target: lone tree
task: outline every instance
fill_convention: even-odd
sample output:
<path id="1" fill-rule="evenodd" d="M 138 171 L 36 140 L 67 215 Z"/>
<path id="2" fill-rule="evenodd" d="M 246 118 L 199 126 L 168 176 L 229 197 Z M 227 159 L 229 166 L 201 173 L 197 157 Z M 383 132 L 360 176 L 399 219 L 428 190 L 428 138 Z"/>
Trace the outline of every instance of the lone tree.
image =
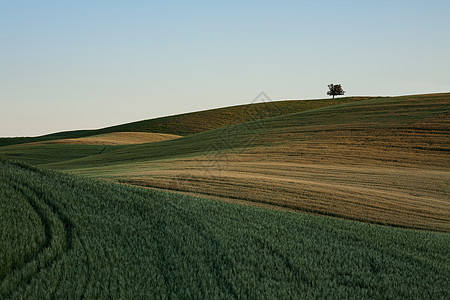
<path id="1" fill-rule="evenodd" d="M 340 95 L 344 95 L 345 91 L 342 88 L 341 84 L 333 85 L 335 84 L 330 84 L 328 85 L 329 91 L 328 90 L 327 95 L 333 96 L 333 98 L 334 100 L 334 97 Z"/>

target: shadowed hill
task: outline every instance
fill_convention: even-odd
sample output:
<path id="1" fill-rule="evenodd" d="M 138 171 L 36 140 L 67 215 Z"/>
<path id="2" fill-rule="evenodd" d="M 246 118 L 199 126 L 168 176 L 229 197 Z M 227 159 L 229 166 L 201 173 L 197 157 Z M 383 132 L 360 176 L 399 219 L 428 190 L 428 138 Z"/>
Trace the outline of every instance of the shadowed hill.
<path id="1" fill-rule="evenodd" d="M 178 135 L 187 135 L 197 133 L 261 118 L 272 117 L 290 113 L 304 111 L 316 108 L 334 105 L 342 103 L 348 103 L 368 99 L 368 97 L 348 97 L 337 99 L 275 101 L 258 103 L 221 108 L 164 117 L 140 121 L 94 130 L 82 130 L 61 132 L 37 137 L 0 138 L 0 146 L 64 139 L 70 139 L 79 138 L 108 133 L 121 132 L 139 132 L 158 133 Z"/>

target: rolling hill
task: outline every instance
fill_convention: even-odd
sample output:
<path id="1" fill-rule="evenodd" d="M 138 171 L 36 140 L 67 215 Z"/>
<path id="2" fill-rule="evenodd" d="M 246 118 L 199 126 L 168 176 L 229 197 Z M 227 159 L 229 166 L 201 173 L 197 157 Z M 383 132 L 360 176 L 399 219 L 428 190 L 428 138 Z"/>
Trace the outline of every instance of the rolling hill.
<path id="1" fill-rule="evenodd" d="M 177 135 L 188 135 L 244 122 L 252 120 L 275 116 L 343 103 L 356 102 L 370 97 L 347 97 L 338 99 L 306 100 L 275 101 L 271 102 L 260 101 L 252 104 L 221 108 L 152 119 L 134 122 L 93 130 L 81 130 L 62 132 L 35 137 L 0 138 L 0 147 L 3 146 L 64 139 L 73 139 L 93 136 L 103 134 L 122 132 L 138 132 L 157 133 Z"/>
<path id="2" fill-rule="evenodd" d="M 447 284 L 450 272 L 450 203 L 449 199 L 450 163 L 450 93 L 386 98 L 374 98 L 265 117 L 261 114 L 249 114 L 245 122 L 182 136 L 132 131 L 128 124 L 110 133 L 77 132 L 88 136 L 78 137 L 63 134 L 43 141 L 0 147 L 0 299 L 19 298 L 252 298 L 359 298 L 447 299 L 449 295 Z M 244 106 L 238 115 L 245 115 L 249 106 Z"/>
<path id="3" fill-rule="evenodd" d="M 450 232 L 450 210 L 448 182 L 450 178 L 449 135 L 450 124 L 449 119 L 450 93 L 399 97 L 370 99 L 319 108 L 301 112 L 256 120 L 190 135 L 176 139 L 137 145 L 119 146 L 60 145 L 20 145 L 0 148 L 0 157 L 16 159 L 51 168 L 73 172 L 86 176 L 135 185 L 209 196 L 228 201 L 288 209 L 387 225 Z"/>

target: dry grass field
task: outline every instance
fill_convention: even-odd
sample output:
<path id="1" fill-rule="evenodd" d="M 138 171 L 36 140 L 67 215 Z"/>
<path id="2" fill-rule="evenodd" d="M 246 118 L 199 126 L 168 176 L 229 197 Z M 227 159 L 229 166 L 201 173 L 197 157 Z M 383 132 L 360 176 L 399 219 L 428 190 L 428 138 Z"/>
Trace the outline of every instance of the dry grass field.
<path id="1" fill-rule="evenodd" d="M 136 185 L 242 200 L 248 203 L 262 203 L 279 207 L 387 225 L 450 232 L 450 220 L 449 182 L 450 178 L 449 135 L 450 124 L 448 114 L 449 96 L 402 97 L 386 100 L 375 100 L 365 103 L 315 111 L 267 120 L 264 125 L 267 130 L 258 133 L 251 144 L 244 148 L 234 147 L 226 151 L 212 150 L 225 148 L 220 144 L 227 135 L 226 129 L 221 133 L 222 141 L 214 140 L 206 152 L 193 157 L 145 161 L 109 167 L 82 169 L 75 172 Z"/>
<path id="2" fill-rule="evenodd" d="M 307 212 L 393 226 L 450 232 L 450 117 L 450 93 L 369 99 L 252 121 L 169 140 L 133 145 L 100 146 L 90 145 L 52 145 L 12 146 L 0 148 L 0 157 L 20 160 L 52 168 L 110 181 L 208 196 L 241 203 Z M 128 145 L 133 134 L 112 135 L 108 141 Z M 104 141 L 105 136 L 76 140 L 86 142 L 87 140 Z"/>
<path id="3" fill-rule="evenodd" d="M 137 167 L 133 170 L 129 170 L 121 178 L 122 182 L 130 183 L 136 185 L 191 192 L 273 205 L 297 210 L 389 225 L 444 231 L 450 231 L 450 207 L 448 197 L 448 182 L 450 175 L 448 171 L 436 169 L 428 169 L 400 166 L 380 166 L 368 164 L 351 166 L 324 161 L 320 163 L 312 164 L 297 162 L 280 162 L 261 156 L 259 160 L 257 155 L 229 155 L 220 169 L 203 168 L 199 163 L 209 164 L 208 159 L 182 160 Z"/>
<path id="4" fill-rule="evenodd" d="M 160 141 L 172 139 L 180 137 L 180 136 L 169 134 L 156 133 L 138 132 L 112 132 L 114 133 L 101 134 L 87 137 L 79 138 L 74 138 L 53 140 L 29 143 L 23 145 L 66 144 L 93 145 L 124 145 L 139 144 Z"/>

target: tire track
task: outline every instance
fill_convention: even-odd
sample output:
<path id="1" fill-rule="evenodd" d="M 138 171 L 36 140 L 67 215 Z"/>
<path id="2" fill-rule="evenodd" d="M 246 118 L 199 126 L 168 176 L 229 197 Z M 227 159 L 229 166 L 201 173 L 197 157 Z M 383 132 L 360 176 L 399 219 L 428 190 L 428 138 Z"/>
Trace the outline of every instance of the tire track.
<path id="1" fill-rule="evenodd" d="M 31 258 L 21 265 L 16 266 L 9 274 L 13 273 L 13 276 L 8 276 L 17 282 L 8 285 L 16 287 L 26 282 L 30 282 L 35 275 L 48 268 L 63 257 L 62 256 L 73 248 L 74 230 L 74 226 L 68 217 L 53 203 L 41 192 L 27 183 L 15 178 L 11 178 L 12 186 L 19 192 L 20 192 L 39 217 L 44 227 L 45 235 L 45 241 L 42 246 L 38 249 Z M 1 295 L 8 299 L 15 291 L 12 288 Z M 56 285 L 53 295 L 60 284 L 60 277 Z M 47 248 L 51 253 L 50 257 L 46 257 L 46 253 Z M 62 243 L 58 246 L 58 237 L 62 238 Z M 2 283 L 7 279 L 6 275 L 4 278 L 0 279 Z M 62 237 L 58 236 L 58 230 L 61 230 Z"/>
<path id="2" fill-rule="evenodd" d="M 41 252 L 50 245 L 52 239 L 50 225 L 44 214 L 43 214 L 41 209 L 35 201 L 30 197 L 27 194 L 21 186 L 17 184 L 13 184 L 12 187 L 22 195 L 25 200 L 30 206 L 39 218 L 44 227 L 44 234 L 45 238 L 43 244 L 31 255 L 30 259 L 26 260 L 22 265 L 26 265 L 30 262 L 34 260 Z M 10 269 L 8 273 L 7 273 L 0 279 L 0 283 L 4 281 L 9 273 L 15 272 L 22 267 L 19 265 L 13 265 Z"/>

